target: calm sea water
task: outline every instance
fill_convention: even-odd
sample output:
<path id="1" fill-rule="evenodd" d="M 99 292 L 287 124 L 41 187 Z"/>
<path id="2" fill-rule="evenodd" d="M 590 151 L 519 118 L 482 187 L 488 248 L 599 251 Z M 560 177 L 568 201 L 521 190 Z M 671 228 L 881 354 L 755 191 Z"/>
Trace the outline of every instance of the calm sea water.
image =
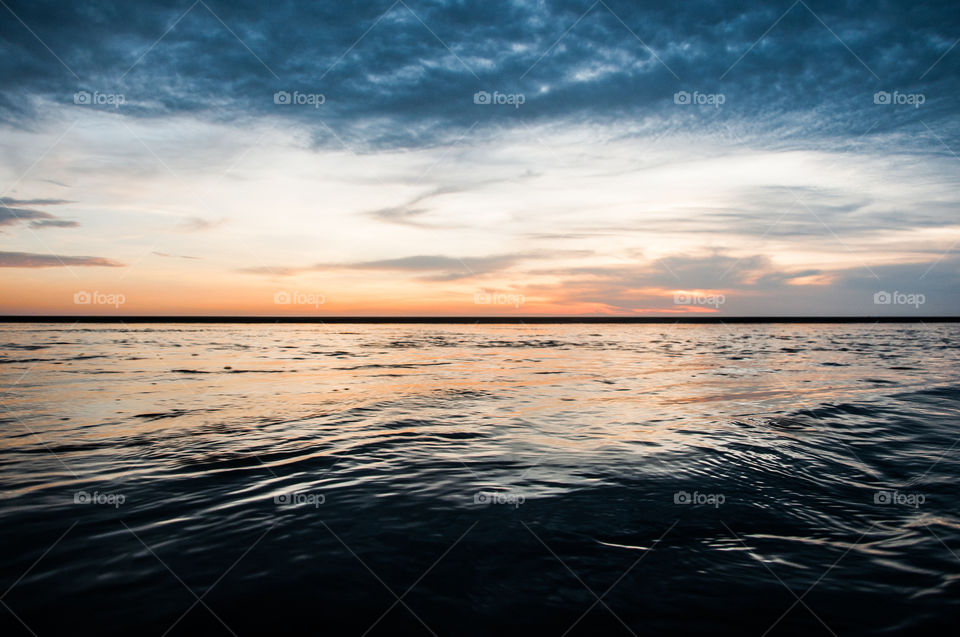
<path id="1" fill-rule="evenodd" d="M 960 420 L 958 325 L 193 325 L 21 325 L 0 327 L 0 489 L 0 557 L 3 634 L 366 634 L 488 635 L 500 631 L 540 634 L 873 634 L 944 630 L 960 620 Z"/>

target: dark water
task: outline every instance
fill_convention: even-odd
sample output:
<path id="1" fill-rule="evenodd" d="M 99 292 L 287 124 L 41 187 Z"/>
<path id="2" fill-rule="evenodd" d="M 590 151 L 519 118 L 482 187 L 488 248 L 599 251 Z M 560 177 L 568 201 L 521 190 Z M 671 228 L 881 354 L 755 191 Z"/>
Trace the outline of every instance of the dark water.
<path id="1" fill-rule="evenodd" d="M 903 634 L 946 630 L 960 619 L 960 508 L 958 325 L 893 325 L 227 326 L 4 326 L 0 332 L 0 488 L 1 631 L 7 634 L 412 634 L 465 635 L 514 634 Z"/>

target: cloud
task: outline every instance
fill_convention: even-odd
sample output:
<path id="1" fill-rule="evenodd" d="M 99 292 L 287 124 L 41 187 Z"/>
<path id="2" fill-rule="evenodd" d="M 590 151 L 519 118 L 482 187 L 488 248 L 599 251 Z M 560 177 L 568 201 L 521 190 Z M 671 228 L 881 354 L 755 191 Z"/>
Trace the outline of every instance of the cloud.
<path id="1" fill-rule="evenodd" d="M 580 2 L 533 3 L 499 0 L 480 3 L 275 3 L 268 12 L 253 0 L 211 0 L 185 8 L 172 0 L 156 2 L 146 9 L 116 0 L 93 5 L 12 2 L 11 9 L 57 50 L 55 58 L 16 20 L 4 26 L 5 55 L 0 62 L 0 120 L 16 123 L 35 117 L 46 103 L 72 104 L 75 90 L 125 95 L 124 106 L 77 105 L 126 117 L 152 118 L 186 114 L 218 121 L 270 117 L 298 123 L 318 145 L 340 148 L 341 141 L 364 148 L 421 147 L 455 139 L 476 122 L 479 130 L 549 121 L 611 122 L 650 119 L 692 130 L 748 119 L 752 130 L 778 131 L 767 143 L 792 145 L 834 137 L 853 142 L 860 133 L 920 132 L 926 148 L 946 152 L 924 127 L 924 122 L 952 148 L 960 137 L 954 98 L 960 88 L 960 54 L 950 49 L 960 28 L 960 17 L 948 0 L 904 6 L 860 0 L 810 0 L 787 7 L 759 0 L 725 3 L 702 0 L 671 4 L 610 0 L 592 5 Z M 879 90 L 924 93 L 924 107 L 874 104 L 873 94 Z M 526 102 L 519 108 L 474 103 L 472 95 L 479 91 L 525 94 Z M 677 91 L 725 94 L 723 108 L 674 104 Z M 325 94 L 322 107 L 274 103 L 273 94 L 278 91 Z"/>
<path id="2" fill-rule="evenodd" d="M 955 292 L 960 286 L 960 257 L 948 254 L 922 261 L 865 267 L 855 266 L 829 269 L 782 266 L 763 254 L 737 257 L 715 252 L 701 255 L 673 255 L 659 259 L 617 265 L 552 270 L 560 279 L 552 283 L 530 283 L 518 289 L 529 299 L 548 299 L 557 307 L 593 307 L 609 313 L 655 313 L 668 314 L 692 310 L 723 315 L 767 316 L 812 315 L 860 316 L 883 315 L 957 315 L 960 311 L 960 299 Z M 919 307 L 903 305 L 877 305 L 873 295 L 882 292 L 923 295 L 925 302 Z M 696 296 L 705 300 L 723 298 L 720 304 L 699 303 Z M 678 303 L 674 295 L 679 292 L 685 299 Z M 543 272 L 530 272 L 532 281 Z"/>
<path id="3" fill-rule="evenodd" d="M 0 267 L 15 268 L 36 268 L 82 266 L 121 267 L 125 264 L 103 257 L 75 256 L 66 256 L 58 255 L 0 251 Z"/>
<path id="4" fill-rule="evenodd" d="M 239 269 L 240 273 L 274 276 L 289 276 L 313 270 L 322 269 L 310 266 L 300 267 L 270 266 L 253 266 Z"/>
<path id="5" fill-rule="evenodd" d="M 33 220 L 52 219 L 55 217 L 48 213 L 29 209 L 17 208 L 12 208 L 5 206 L 0 207 L 0 226 L 6 226 Z"/>
<path id="6" fill-rule="evenodd" d="M 35 206 L 56 205 L 74 203 L 71 200 L 43 198 L 29 199 L 18 199 L 7 197 L 0 197 L 0 206 Z"/>
<path id="7" fill-rule="evenodd" d="M 453 257 L 437 255 L 419 255 L 400 258 L 377 260 L 347 264 L 340 267 L 345 269 L 419 273 L 423 274 L 422 279 L 428 281 L 448 281 L 487 274 L 505 269 L 531 256 L 522 254 L 505 254 L 485 257 Z"/>
<path id="8" fill-rule="evenodd" d="M 72 202 L 59 199 L 17 199 L 6 197 L 0 197 L 0 226 L 9 226 L 30 221 L 29 227 L 34 229 L 51 228 L 65 228 L 80 227 L 77 221 L 62 220 L 49 213 L 31 208 L 11 207 L 12 206 L 33 206 L 56 205 Z"/>
<path id="9" fill-rule="evenodd" d="M 396 258 L 342 263 L 326 263 L 303 267 L 263 266 L 251 267 L 240 269 L 245 273 L 284 276 L 311 271 L 343 270 L 406 273 L 417 274 L 419 280 L 433 282 L 451 281 L 489 274 L 507 269 L 525 260 L 543 257 L 536 254 L 514 253 L 477 257 L 455 257 L 440 255 L 418 255 Z"/>
<path id="10" fill-rule="evenodd" d="M 39 229 L 42 228 L 69 228 L 80 227 L 79 223 L 75 221 L 56 219 L 42 219 L 44 220 L 33 221 L 29 224 L 31 228 Z"/>
<path id="11" fill-rule="evenodd" d="M 157 251 L 152 251 L 152 254 L 158 256 L 166 258 L 177 258 L 195 260 L 200 259 L 200 257 L 184 255 L 172 255 L 168 253 Z"/>
<path id="12" fill-rule="evenodd" d="M 226 223 L 227 219 L 223 218 L 215 220 L 210 220 L 195 216 L 183 218 L 174 228 L 179 232 L 191 233 L 194 232 L 200 232 L 214 229 Z"/>
<path id="13" fill-rule="evenodd" d="M 546 284 L 537 282 L 522 289 L 527 298 L 553 298 L 558 305 L 600 305 L 613 312 L 660 311 L 684 311 L 674 301 L 674 291 L 701 291 L 723 293 L 738 290 L 749 294 L 781 288 L 797 278 L 819 274 L 810 270 L 783 270 L 764 255 L 752 255 L 739 258 L 716 252 L 700 255 L 673 255 L 659 259 L 628 262 L 621 264 L 532 271 L 533 276 L 552 274 L 559 278 L 559 282 Z"/>
<path id="14" fill-rule="evenodd" d="M 429 207 L 423 205 L 441 196 L 466 192 L 476 187 L 493 183 L 498 180 L 487 180 L 482 183 L 441 186 L 411 198 L 401 205 L 382 208 L 370 211 L 365 214 L 380 221 L 419 228 L 448 228 L 457 227 L 453 224 L 446 224 L 428 223 L 417 219 L 430 211 Z"/>
<path id="15" fill-rule="evenodd" d="M 386 222 L 417 227 L 425 227 L 426 224 L 416 222 L 415 219 L 428 211 L 423 208 L 412 208 L 408 203 L 400 206 L 383 208 L 371 211 L 367 214 L 370 216 Z"/>

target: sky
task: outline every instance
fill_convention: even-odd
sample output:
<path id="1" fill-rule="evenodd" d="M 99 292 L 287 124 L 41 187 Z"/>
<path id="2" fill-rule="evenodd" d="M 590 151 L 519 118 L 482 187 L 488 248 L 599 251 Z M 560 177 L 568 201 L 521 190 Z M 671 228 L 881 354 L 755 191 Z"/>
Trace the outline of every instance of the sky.
<path id="1" fill-rule="evenodd" d="M 673 3 L 613 0 L 443 2 L 419 0 L 318 2 L 219 0 L 90 3 L 0 0 L 0 314 L 368 316 L 577 315 L 604 316 L 960 316 L 960 79 L 960 13 L 953 2 L 691 0 Z"/>

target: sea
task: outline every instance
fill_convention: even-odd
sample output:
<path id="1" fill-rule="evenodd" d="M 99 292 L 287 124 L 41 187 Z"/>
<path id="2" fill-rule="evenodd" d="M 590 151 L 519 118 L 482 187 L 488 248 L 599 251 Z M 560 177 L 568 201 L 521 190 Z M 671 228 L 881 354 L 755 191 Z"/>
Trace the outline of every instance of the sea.
<path id="1" fill-rule="evenodd" d="M 0 325 L 0 627 L 2 635 L 318 635 L 870 635 L 943 634 L 960 621 L 960 324 L 932 323 L 534 324 L 13 323 Z"/>

